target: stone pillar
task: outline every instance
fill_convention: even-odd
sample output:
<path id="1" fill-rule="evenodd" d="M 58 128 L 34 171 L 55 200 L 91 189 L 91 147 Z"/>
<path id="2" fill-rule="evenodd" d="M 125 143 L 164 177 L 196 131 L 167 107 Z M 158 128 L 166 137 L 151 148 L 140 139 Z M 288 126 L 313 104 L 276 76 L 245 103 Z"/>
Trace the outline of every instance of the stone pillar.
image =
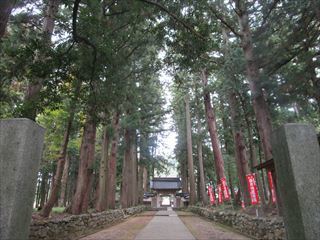
<path id="1" fill-rule="evenodd" d="M 320 151 L 315 129 L 313 126 L 305 124 L 285 124 L 274 132 L 272 138 L 273 153 L 276 170 L 278 189 L 282 203 L 283 214 L 288 240 L 297 239 L 320 239 L 320 213 L 319 209 L 320 205 Z"/>
<path id="2" fill-rule="evenodd" d="M 34 122 L 28 119 L 6 119 L 0 121 L 0 209 L 0 239 L 9 239 L 11 240 L 28 239 L 31 217 L 37 177 L 37 173 L 42 153 L 45 130 Z"/>

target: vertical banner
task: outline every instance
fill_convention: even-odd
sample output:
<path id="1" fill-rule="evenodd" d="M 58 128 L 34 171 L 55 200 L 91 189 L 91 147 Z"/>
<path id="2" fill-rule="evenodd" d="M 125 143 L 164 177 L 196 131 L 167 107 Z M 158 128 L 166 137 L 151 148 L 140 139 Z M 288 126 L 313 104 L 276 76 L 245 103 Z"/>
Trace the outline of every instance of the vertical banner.
<path id="1" fill-rule="evenodd" d="M 228 200 L 226 201 L 230 200 L 230 196 L 229 189 L 227 185 L 226 178 L 222 178 L 220 179 L 222 191 L 223 192 L 223 196 L 224 200 Z"/>
<path id="2" fill-rule="evenodd" d="M 222 188 L 220 182 L 218 185 L 218 203 L 221 204 L 222 202 Z"/>
<path id="3" fill-rule="evenodd" d="M 268 171 L 268 175 L 267 173 L 268 177 L 269 185 L 271 190 L 271 194 L 272 202 L 275 203 L 276 203 L 276 194 L 274 185 L 273 180 L 272 174 L 271 171 Z"/>
<path id="4" fill-rule="evenodd" d="M 212 190 L 212 186 L 208 186 L 208 194 L 210 198 L 210 201 L 211 205 L 215 204 L 215 197 Z"/>
<path id="5" fill-rule="evenodd" d="M 254 174 L 247 174 L 246 177 L 248 188 L 251 200 L 251 204 L 254 205 L 258 204 L 259 202 L 259 198 L 258 191 L 256 183 Z"/>

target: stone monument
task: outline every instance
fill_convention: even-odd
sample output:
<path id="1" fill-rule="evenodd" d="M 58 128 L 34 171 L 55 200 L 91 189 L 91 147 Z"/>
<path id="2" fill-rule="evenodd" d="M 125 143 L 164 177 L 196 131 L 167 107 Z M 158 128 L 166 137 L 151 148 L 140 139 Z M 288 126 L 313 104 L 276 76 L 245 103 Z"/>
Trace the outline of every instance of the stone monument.
<path id="1" fill-rule="evenodd" d="M 276 170 L 278 189 L 282 203 L 283 216 L 288 240 L 297 239 L 298 240 L 308 239 L 313 240 L 320 239 L 320 151 L 315 129 L 312 125 L 304 124 L 285 124 L 278 129 L 273 133 L 272 140 L 273 154 Z"/>
<path id="2" fill-rule="evenodd" d="M 0 120 L 0 239 L 9 239 L 11 240 L 28 239 L 31 217 L 37 177 L 37 173 L 42 153 L 45 130 L 33 121 L 21 118 L 22 119 L 8 119 Z"/>

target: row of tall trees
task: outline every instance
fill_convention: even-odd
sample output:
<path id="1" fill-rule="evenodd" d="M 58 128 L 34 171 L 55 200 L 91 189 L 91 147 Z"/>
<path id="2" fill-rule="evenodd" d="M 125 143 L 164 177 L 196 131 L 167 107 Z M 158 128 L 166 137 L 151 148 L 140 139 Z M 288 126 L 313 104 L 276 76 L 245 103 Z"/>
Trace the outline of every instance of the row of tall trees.
<path id="1" fill-rule="evenodd" d="M 244 177 L 260 162 L 272 159 L 271 134 L 272 128 L 289 121 L 309 121 L 319 128 L 320 99 L 319 56 L 319 6 L 316 1 L 286 0 L 249 1 L 245 0 L 158 1 L 148 0 L 125 1 L 111 0 L 49 0 L 36 2 L 24 0 L 20 1 L 2 1 L 0 5 L 0 52 L 1 56 L 0 117 L 27 117 L 44 125 L 47 129 L 44 157 L 39 175 L 39 182 L 36 200 L 42 208 L 41 215 L 48 216 L 53 206 L 59 203 L 68 204 L 70 213 L 78 214 L 93 206 L 99 211 L 115 207 L 116 193 L 120 193 L 120 201 L 122 208 L 141 203 L 143 191 L 147 189 L 147 180 L 156 169 L 163 169 L 164 159 L 154 154 L 164 114 L 168 111 L 163 107 L 165 94 L 159 79 L 159 71 L 164 65 L 173 76 L 172 91 L 173 99 L 172 106 L 176 130 L 178 134 L 176 153 L 183 185 L 183 192 L 190 192 L 190 201 L 193 205 L 199 197 L 206 205 L 205 185 L 210 181 L 217 183 L 228 183 L 231 189 L 237 185 L 246 203 L 250 202 Z M 258 179 L 263 201 L 267 197 L 263 173 Z M 167 53 L 161 64 L 159 57 L 160 52 Z"/>
<path id="2" fill-rule="evenodd" d="M 36 201 L 41 210 L 41 215 L 47 218 L 54 206 L 65 205 L 71 214 L 79 214 L 85 212 L 90 208 L 94 208 L 98 211 L 116 207 L 117 194 L 120 194 L 120 203 L 123 208 L 132 206 L 142 202 L 143 191 L 147 191 L 148 181 L 155 169 L 161 171 L 164 167 L 165 161 L 154 154 L 153 148 L 157 147 L 157 136 L 161 132 L 165 111 L 163 107 L 165 103 L 162 93 L 162 85 L 159 80 L 159 69 L 158 51 L 162 44 L 162 35 L 152 9 L 145 9 L 143 3 L 132 3 L 121 1 L 66 1 L 50 0 L 37 3 L 27 1 L 1 6 L 1 11 L 8 13 L 5 21 L 1 22 L 1 117 L 24 117 L 37 121 L 47 129 L 44 155 L 39 174 Z"/>
<path id="3" fill-rule="evenodd" d="M 179 27 L 169 21 L 168 24 L 171 28 L 170 35 L 166 40 L 169 51 L 167 57 L 172 69 L 172 74 L 176 77 L 174 86 L 175 96 L 174 109 L 180 108 L 183 104 L 182 97 L 192 95 L 191 104 L 191 114 L 194 123 L 191 127 L 193 134 L 194 145 L 190 146 L 188 121 L 189 115 L 189 101 L 185 101 L 186 111 L 175 110 L 175 119 L 178 135 L 178 143 L 175 153 L 180 161 L 180 174 L 190 186 L 186 191 L 190 191 L 190 202 L 195 203 L 191 194 L 193 182 L 198 181 L 198 193 L 201 197 L 205 189 L 203 182 L 213 181 L 217 184 L 223 184 L 223 179 L 228 178 L 231 189 L 237 186 L 246 205 L 250 203 L 249 195 L 245 177 L 249 172 L 256 172 L 255 166 L 262 162 L 272 159 L 271 135 L 272 127 L 288 122 L 297 121 L 310 122 L 319 128 L 319 101 L 316 93 L 319 89 L 319 23 L 315 2 L 289 1 L 199 1 L 195 2 L 190 2 L 166 4 L 167 8 L 175 9 L 177 18 L 181 19 L 191 28 Z M 260 172 L 257 178 L 263 205 L 269 194 L 265 181 L 265 172 Z M 184 169 L 193 169 L 193 163 L 184 161 L 185 154 L 190 154 L 192 148 L 198 162 L 196 170 L 197 178 Z M 214 165 L 215 175 L 202 168 L 203 159 Z M 211 146 L 213 156 L 205 156 L 200 147 Z M 208 135 L 201 136 L 202 129 L 207 129 Z M 204 196 L 200 198 L 205 205 L 208 201 Z M 288 69 L 293 72 L 288 76 Z M 186 125 L 182 119 L 187 119 Z M 236 171 L 231 170 L 235 167 Z"/>

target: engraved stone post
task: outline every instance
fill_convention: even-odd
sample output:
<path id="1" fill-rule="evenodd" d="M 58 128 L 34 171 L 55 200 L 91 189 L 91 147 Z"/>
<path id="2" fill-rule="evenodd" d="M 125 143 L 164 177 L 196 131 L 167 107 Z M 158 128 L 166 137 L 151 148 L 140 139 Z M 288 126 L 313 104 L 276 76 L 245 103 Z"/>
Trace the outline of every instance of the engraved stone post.
<path id="1" fill-rule="evenodd" d="M 37 177 L 37 173 L 42 153 L 45 130 L 33 121 L 20 118 L 22 119 L 8 119 L 0 120 L 0 208 L 0 239 L 10 239 L 14 240 L 23 239 L 28 239 L 31 217 Z"/>
<path id="2" fill-rule="evenodd" d="M 279 192 L 282 203 L 284 221 L 288 240 L 295 239 L 320 239 L 320 152 L 315 129 L 312 125 L 304 124 L 285 124 L 273 133 L 272 140 L 272 144 Z"/>

